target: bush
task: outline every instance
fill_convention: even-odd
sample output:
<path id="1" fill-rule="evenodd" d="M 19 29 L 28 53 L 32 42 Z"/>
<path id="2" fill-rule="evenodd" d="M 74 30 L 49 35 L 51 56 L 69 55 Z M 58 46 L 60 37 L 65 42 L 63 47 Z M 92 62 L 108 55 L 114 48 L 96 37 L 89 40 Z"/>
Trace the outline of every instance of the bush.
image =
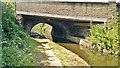
<path id="1" fill-rule="evenodd" d="M 2 9 L 3 7 L 2 12 L 2 42 L 4 46 L 2 47 L 7 46 L 12 46 L 10 45 L 14 46 L 12 45 L 18 46 L 18 43 L 20 47 L 21 46 L 20 42 L 23 42 L 22 39 L 23 41 L 26 36 L 24 32 L 22 32 L 22 30 L 19 26 L 15 24 L 16 20 L 15 19 L 15 15 L 13 5 L 15 5 L 11 2 L 7 3 L 9 2 L 5 3 L 2 3 Z"/>
<path id="2" fill-rule="evenodd" d="M 104 25 L 99 25 L 101 24 L 96 25 L 92 25 L 91 23 L 90 35 L 87 37 L 85 38 L 87 39 L 92 43 L 91 47 L 97 47 L 97 49 L 103 51 L 103 50 L 107 50 L 109 53 L 119 55 L 120 53 L 119 49 L 120 49 L 118 37 L 118 22 L 117 21 L 114 23 L 108 23 L 110 24 L 104 23 Z"/>
<path id="3" fill-rule="evenodd" d="M 2 42 L 1 41 L 0 43 L 2 43 L 2 62 L 2 66 L 26 66 L 30 65 L 28 66 L 34 65 L 35 61 L 33 58 L 35 57 L 29 55 L 32 53 L 34 53 L 33 49 L 32 51 L 33 48 L 26 42 L 27 36 L 24 32 L 23 32 L 21 27 L 15 24 L 16 21 L 15 16 L 14 7 L 14 3 L 10 2 L 3 2 L 2 5 Z"/>

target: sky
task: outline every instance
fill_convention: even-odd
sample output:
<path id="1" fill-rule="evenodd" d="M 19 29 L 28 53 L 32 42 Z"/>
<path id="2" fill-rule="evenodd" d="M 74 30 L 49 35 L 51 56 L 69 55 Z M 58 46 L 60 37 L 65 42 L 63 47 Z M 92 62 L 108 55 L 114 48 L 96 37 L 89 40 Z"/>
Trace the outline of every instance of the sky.
<path id="1" fill-rule="evenodd" d="M 120 2 L 120 0 L 116 0 L 116 2 Z"/>
<path id="2" fill-rule="evenodd" d="M 79 2 L 83 1 L 90 2 L 108 2 L 110 0 L 58 0 L 61 1 L 74 1 L 72 2 L 76 1 Z M 116 0 L 116 2 L 120 2 L 120 0 Z M 113 0 L 113 1 L 114 1 L 115 0 Z"/>
<path id="3" fill-rule="evenodd" d="M 74 3 L 74 1 L 81 2 L 102 2 L 100 1 L 108 2 L 108 0 L 58 0 L 61 1 L 71 1 L 69 2 L 73 1 Z"/>
<path id="4" fill-rule="evenodd" d="M 31 2 L 34 1 L 32 2 L 45 1 L 58 1 L 71 2 L 108 2 L 110 0 L 13 0 L 11 1 L 16 1 L 23 2 L 21 1 L 26 2 Z M 120 2 L 120 0 L 116 0 L 116 2 Z M 3 0 L 5 1 L 7 1 L 7 0 Z M 2 0 L 0 0 L 2 1 L 4 1 Z M 115 0 L 113 0 L 113 1 L 114 1 Z"/>

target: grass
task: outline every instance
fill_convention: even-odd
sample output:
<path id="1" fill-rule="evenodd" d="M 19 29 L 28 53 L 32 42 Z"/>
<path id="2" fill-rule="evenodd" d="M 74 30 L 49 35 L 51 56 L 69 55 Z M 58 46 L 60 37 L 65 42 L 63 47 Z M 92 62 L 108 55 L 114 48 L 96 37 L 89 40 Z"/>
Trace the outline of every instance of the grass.
<path id="1" fill-rule="evenodd" d="M 35 25 L 32 29 L 32 31 L 37 33 L 40 34 L 41 32 L 40 24 Z"/>
<path id="2" fill-rule="evenodd" d="M 50 47 L 51 49 L 52 47 L 52 49 L 55 54 L 60 60 L 63 66 L 86 66 L 86 65 L 80 57 L 72 52 L 66 49 L 58 44 L 55 43 L 51 41 L 47 41 L 50 43 L 48 43 Z M 32 31 L 37 33 L 40 34 L 40 24 L 37 24 L 37 25 L 33 27 Z M 74 56 L 74 57 L 73 58 L 73 56 Z"/>
<path id="3" fill-rule="evenodd" d="M 39 41 L 37 41 L 33 38 L 29 39 L 29 42 L 31 40 L 34 41 L 29 43 L 31 46 L 31 44 L 36 45 L 38 45 L 34 47 L 36 48 L 32 50 L 35 50 L 35 52 L 33 56 L 34 56 L 34 59 L 36 59 L 36 63 L 35 66 L 49 66 L 48 58 L 47 57 L 45 53 L 45 50 L 44 50 L 42 45 L 41 45 Z M 33 44 L 36 43 L 38 44 Z"/>
<path id="4" fill-rule="evenodd" d="M 2 50 L 4 56 L 2 56 L 2 59 L 5 61 L 2 62 L 2 66 L 45 66 L 49 63 L 46 62 L 47 59 L 45 54 L 39 49 L 38 50 L 38 45 L 39 47 L 42 45 L 29 37 L 26 38 L 25 39 L 25 40 L 27 44 L 27 46 L 25 46 L 25 47 L 21 49 L 17 47 L 11 47 L 13 46 L 9 47 L 4 47 Z"/>
<path id="5" fill-rule="evenodd" d="M 44 28 L 44 23 L 42 23 L 35 25 L 32 29 L 32 30 L 30 31 L 35 32 L 41 35 L 45 35 L 45 29 L 44 31 L 45 26 Z"/>
<path id="6" fill-rule="evenodd" d="M 35 38 L 27 38 L 26 41 L 27 42 L 29 43 L 27 44 L 31 46 L 31 50 L 30 48 L 31 52 L 31 56 L 34 60 L 34 66 L 48 66 L 49 64 L 47 60 L 47 58 L 44 52 L 43 51 L 45 50 L 41 49 L 42 47 L 42 45 L 38 42 L 33 39 Z M 38 47 L 39 47 L 39 48 L 38 49 Z M 41 47 L 41 48 L 40 49 L 40 47 Z"/>
<path id="7" fill-rule="evenodd" d="M 51 41 L 48 42 L 50 43 L 48 43 L 50 47 L 53 51 L 56 56 L 60 59 L 62 65 L 65 66 L 88 66 L 84 60 L 79 57 L 79 56 L 75 54 L 71 51 L 66 49 L 58 44 L 55 43 Z"/>

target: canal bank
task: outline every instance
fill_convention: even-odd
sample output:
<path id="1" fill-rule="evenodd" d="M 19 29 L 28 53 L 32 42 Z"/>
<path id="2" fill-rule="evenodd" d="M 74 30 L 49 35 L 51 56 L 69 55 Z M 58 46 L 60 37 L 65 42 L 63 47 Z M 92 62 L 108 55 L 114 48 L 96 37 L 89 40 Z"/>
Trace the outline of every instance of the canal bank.
<path id="1" fill-rule="evenodd" d="M 80 57 L 84 59 L 89 65 L 90 63 L 90 66 L 110 66 L 117 67 L 119 65 L 118 63 L 119 59 L 118 61 L 118 56 L 115 56 L 101 53 L 94 51 L 89 50 L 88 48 L 84 47 L 82 45 L 74 44 L 69 43 L 71 44 L 67 43 L 59 43 L 59 44 L 69 50 L 70 50 L 76 54 Z"/>
<path id="2" fill-rule="evenodd" d="M 114 67 L 116 68 L 118 65 L 118 56 L 115 56 L 107 54 L 100 53 L 96 51 L 92 50 L 92 51 L 88 48 L 84 47 L 84 46 L 73 43 L 68 42 L 66 43 L 62 43 L 64 42 L 60 43 L 60 42 L 55 43 L 47 39 L 42 39 L 38 38 L 37 41 L 45 45 L 46 43 L 48 47 L 46 48 L 48 49 L 44 49 L 44 51 L 47 50 L 52 50 L 55 55 L 60 61 L 59 63 L 63 66 L 90 66 L 88 65 L 93 66 L 109 66 Z M 48 52 L 48 55 L 53 54 L 49 52 Z M 42 48 L 44 48 L 43 45 Z M 50 57 L 46 57 L 48 58 Z M 54 66 L 56 66 L 55 64 Z M 57 66 L 59 66 L 58 64 Z M 49 63 L 49 60 L 48 61 Z"/>
<path id="3" fill-rule="evenodd" d="M 118 65 L 118 56 L 116 56 L 100 53 L 99 52 L 92 50 L 92 51 L 88 48 L 84 47 L 84 46 L 73 43 L 71 43 L 67 40 L 65 41 L 64 39 L 58 38 L 54 38 L 53 41 L 54 41 L 57 43 L 53 43 L 51 44 L 52 41 L 49 43 L 48 43 L 53 51 L 54 52 L 55 50 L 56 53 L 54 54 L 58 55 L 57 58 L 58 56 L 60 60 L 65 61 L 62 65 L 65 66 L 70 66 L 71 65 L 72 66 L 80 66 L 79 63 L 79 61 L 77 65 L 73 65 L 70 63 L 74 61 L 70 58 L 74 58 L 74 56 L 71 57 L 66 57 L 69 56 L 69 54 L 72 54 L 70 53 L 66 54 L 66 56 L 64 54 L 68 51 L 63 50 L 62 48 L 64 48 L 69 51 L 70 51 L 74 54 L 83 59 L 85 60 L 83 61 L 85 61 L 91 66 L 98 66 L 96 68 L 99 66 L 106 67 L 104 66 L 108 66 L 108 68 L 112 68 L 110 67 L 116 68 Z M 80 39 L 78 39 L 74 37 L 73 37 L 68 40 L 75 40 L 73 41 L 78 40 L 77 42 L 80 42 Z M 62 41 L 62 43 L 60 42 L 56 42 L 57 41 Z M 60 49 L 61 45 L 63 47 Z M 66 60 L 66 58 L 68 59 L 69 58 L 69 60 Z M 68 62 L 69 65 L 66 65 Z M 38 30 L 40 29 L 35 29 Z M 77 60 L 79 59 L 74 59 Z M 71 60 L 73 61 L 68 61 Z M 61 58 L 60 56 L 61 54 Z M 39 34 L 39 31 L 38 32 Z M 65 65 L 64 64 L 65 62 Z"/>
<path id="4" fill-rule="evenodd" d="M 88 63 L 81 58 L 77 55 L 71 51 L 66 49 L 66 48 L 63 47 L 58 44 L 55 43 L 47 39 L 35 39 L 34 37 L 34 41 L 35 40 L 38 42 L 42 43 L 43 47 L 42 47 L 46 53 L 46 55 L 48 59 L 48 61 L 50 65 L 48 66 L 86 66 L 86 68 L 89 68 L 88 65 L 89 67 Z M 54 55 L 54 58 L 51 58 L 51 55 L 53 57 Z M 54 63 L 52 62 L 51 61 L 51 60 L 55 62 Z"/>
<path id="5" fill-rule="evenodd" d="M 118 56 L 109 54 L 105 52 L 104 53 L 102 52 L 98 52 L 97 50 L 89 48 L 87 45 L 89 45 L 89 42 L 84 39 L 81 39 L 79 43 L 80 44 L 73 43 L 75 42 L 65 41 L 64 39 L 64 43 L 62 39 L 62 43 L 60 40 L 60 42 L 56 42 L 55 40 L 55 42 L 61 46 L 62 46 L 67 49 L 71 51 L 76 54 L 83 59 L 91 66 L 102 66 L 102 67 L 106 66 L 115 67 L 115 68 L 119 66 L 119 62 L 118 64 L 119 60 L 120 57 Z"/>

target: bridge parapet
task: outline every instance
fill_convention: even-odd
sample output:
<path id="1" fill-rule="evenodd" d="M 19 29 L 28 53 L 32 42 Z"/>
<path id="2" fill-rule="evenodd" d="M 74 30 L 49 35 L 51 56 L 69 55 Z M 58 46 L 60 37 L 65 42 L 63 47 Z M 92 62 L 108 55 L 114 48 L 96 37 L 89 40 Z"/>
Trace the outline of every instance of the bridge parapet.
<path id="1" fill-rule="evenodd" d="M 25 11 L 29 12 L 42 13 L 54 14 L 58 15 L 73 16 L 85 16 L 99 18 L 108 18 L 106 19 L 111 20 L 113 17 L 116 11 L 116 3 L 111 1 L 112 2 L 102 3 L 86 2 L 48 2 L 34 3 L 30 2 L 32 3 L 17 3 L 16 6 L 16 10 L 19 11 Z"/>

